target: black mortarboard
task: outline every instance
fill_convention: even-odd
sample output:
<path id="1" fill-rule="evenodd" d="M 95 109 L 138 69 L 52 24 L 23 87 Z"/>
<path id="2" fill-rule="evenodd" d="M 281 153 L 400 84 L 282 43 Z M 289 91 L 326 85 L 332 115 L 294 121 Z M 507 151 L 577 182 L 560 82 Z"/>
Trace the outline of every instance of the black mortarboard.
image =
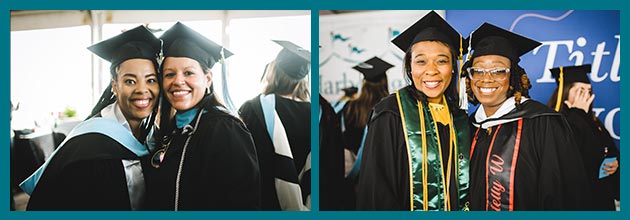
<path id="1" fill-rule="evenodd" d="M 194 30 L 186 26 L 180 22 L 178 22 L 170 28 L 159 38 L 163 40 L 163 49 L 164 57 L 188 57 L 206 65 L 210 68 L 217 62 L 222 59 L 222 52 L 225 59 L 233 55 L 233 53 L 224 48 L 220 45 L 210 40 Z"/>
<path id="2" fill-rule="evenodd" d="M 375 56 L 374 57 L 355 66 L 352 68 L 362 73 L 367 81 L 373 82 L 377 82 L 386 76 L 386 71 L 394 66 L 393 65 Z"/>
<path id="3" fill-rule="evenodd" d="M 157 60 L 158 55 L 160 48 L 160 41 L 149 31 L 143 26 L 139 26 L 135 28 L 124 32 L 116 36 L 100 42 L 89 47 L 87 49 L 102 58 L 109 61 L 112 67 L 116 67 L 126 60 L 130 59 L 139 58 L 153 60 Z"/>
<path id="4" fill-rule="evenodd" d="M 300 79 L 306 76 L 310 70 L 310 64 L 311 56 L 310 51 L 304 49 L 297 45 L 293 43 L 288 41 L 278 40 L 272 40 L 276 43 L 283 47 L 283 48 L 278 54 L 275 60 L 276 62 L 276 67 L 280 68 L 289 76 L 296 79 Z"/>
<path id="5" fill-rule="evenodd" d="M 461 35 L 440 16 L 435 11 L 431 11 L 411 26 L 405 30 L 392 40 L 392 43 L 405 52 L 414 44 L 421 41 L 439 41 L 447 44 L 455 51 L 459 51 L 461 41 Z M 462 45 L 462 49 L 467 47 Z"/>
<path id="6" fill-rule="evenodd" d="M 590 84 L 590 82 L 586 75 L 589 72 L 591 72 L 591 65 L 589 64 L 579 66 L 559 67 L 551 69 L 550 70 L 558 85 L 558 92 L 556 96 L 557 97 L 556 104 L 554 110 L 559 111 L 561 106 L 564 88 L 566 86 L 568 86 L 575 82 L 580 82 Z"/>
<path id="7" fill-rule="evenodd" d="M 470 60 L 480 56 L 489 55 L 500 55 L 509 58 L 512 62 L 517 63 L 521 60 L 519 57 L 527 53 L 542 44 L 541 43 L 493 25 L 488 23 L 484 23 L 472 33 L 470 37 L 465 41 L 468 41 L 472 36 L 471 47 L 474 52 Z"/>
<path id="8" fill-rule="evenodd" d="M 591 72 L 591 65 L 589 64 L 578 66 L 574 66 L 562 67 L 563 77 L 562 76 L 565 86 L 575 82 L 580 82 L 589 84 L 591 83 L 587 76 L 587 73 Z M 552 76 L 556 79 L 556 83 L 559 84 L 560 72 L 560 67 L 555 67 L 557 68 L 550 69 Z"/>
<path id="9" fill-rule="evenodd" d="M 344 91 L 344 96 L 350 97 L 357 93 L 358 92 L 358 88 L 353 86 L 352 87 L 344 88 L 341 90 Z"/>

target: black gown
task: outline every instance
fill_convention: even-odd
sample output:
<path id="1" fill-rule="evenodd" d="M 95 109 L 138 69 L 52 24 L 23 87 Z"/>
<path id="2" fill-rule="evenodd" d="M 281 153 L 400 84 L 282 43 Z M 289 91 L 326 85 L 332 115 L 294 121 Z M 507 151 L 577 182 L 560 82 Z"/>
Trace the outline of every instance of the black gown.
<path id="1" fill-rule="evenodd" d="M 375 106 L 368 124 L 369 128 L 378 128 L 378 132 L 369 131 L 367 135 L 361 165 L 356 196 L 357 210 L 404 210 L 409 211 L 410 203 L 409 199 L 411 191 L 409 183 L 409 164 L 407 148 L 398 104 L 395 93 L 384 98 Z M 463 206 L 467 198 L 463 199 L 457 198 L 457 184 L 450 184 L 450 201 L 458 201 L 453 204 L 453 211 L 459 206 Z M 441 143 L 448 143 L 450 138 L 450 127 L 437 122 Z M 448 145 L 444 144 L 442 148 L 442 157 L 445 161 L 448 156 Z M 453 114 L 465 115 L 464 111 L 454 110 Z M 455 182 L 455 175 L 451 175 L 451 182 Z"/>
<path id="2" fill-rule="evenodd" d="M 319 133 L 320 161 L 319 165 L 320 171 L 319 185 L 320 189 L 320 210 L 337 210 L 354 209 L 354 205 L 353 189 L 349 183 L 345 180 L 344 176 L 345 172 L 344 167 L 344 148 L 339 115 L 335 114 L 334 110 L 326 100 L 320 94 L 320 110 Z"/>
<path id="3" fill-rule="evenodd" d="M 206 112 L 202 114 L 197 130 L 193 133 L 186 150 L 180 180 L 178 210 L 258 210 L 260 206 L 260 177 L 256 152 L 250 133 L 241 121 L 235 117 L 221 110 L 214 108 L 206 108 Z M 162 163 L 159 168 L 147 168 L 145 172 L 147 183 L 147 199 L 150 210 L 174 210 L 175 206 L 176 184 L 177 177 L 184 146 L 188 135 L 182 134 L 182 129 L 176 129 Z M 188 124 L 194 127 L 197 119 L 196 117 Z"/>
<path id="4" fill-rule="evenodd" d="M 343 117 L 345 130 L 343 132 L 343 137 L 346 149 L 350 150 L 352 152 L 356 155 L 359 149 L 363 138 L 365 127 L 360 127 L 349 123 L 349 118 L 344 116 L 348 110 L 348 106 L 354 101 L 349 101 L 344 107 L 342 111 L 338 114 Z"/>
<path id="5" fill-rule="evenodd" d="M 63 147 L 52 157 L 50 162 L 30 197 L 26 210 L 131 210 L 130 201 L 124 168 L 121 160 L 139 160 L 136 155 L 116 141 L 105 135 L 93 133 L 83 134 L 67 141 Z"/>
<path id="6" fill-rule="evenodd" d="M 611 157 L 617 157 L 619 160 L 619 152 L 612 138 L 599 119 L 594 120 L 592 114 L 588 114 L 583 110 L 575 108 L 564 108 L 563 114 L 567 119 L 576 139 L 576 143 L 579 144 L 582 157 L 585 167 L 593 192 L 593 200 L 591 210 L 605 210 L 614 211 L 616 207 L 613 200 L 619 198 L 620 177 L 619 170 L 610 176 L 599 179 L 600 166 L 604 158 Z"/>
<path id="7" fill-rule="evenodd" d="M 260 167 L 261 183 L 262 210 L 281 210 L 277 196 L 275 186 L 274 164 L 276 155 L 272 141 L 267 131 L 259 96 L 256 97 L 246 102 L 240 107 L 239 112 L 241 117 L 251 132 L 256 148 Z M 310 102 L 300 102 L 288 99 L 275 95 L 275 109 L 287 133 L 287 137 L 290 145 L 296 172 L 299 173 L 305 165 L 307 157 L 311 150 L 310 138 L 311 134 L 310 125 Z M 300 187 L 302 191 L 302 198 L 306 199 L 311 190 L 310 172 L 300 182 Z"/>
<path id="8" fill-rule="evenodd" d="M 487 129 L 473 127 L 472 130 L 475 134 L 473 139 L 470 172 L 471 183 L 470 192 L 471 197 L 470 204 L 471 210 L 486 210 L 493 211 L 493 201 L 500 205 L 502 210 L 509 210 L 509 194 L 513 196 L 512 211 L 530 210 L 581 210 L 588 209 L 591 196 L 579 151 L 565 118 L 560 114 L 540 103 L 532 100 L 527 100 L 521 104 L 520 109 L 516 108 L 498 119 L 506 120 L 522 118 L 522 123 L 520 137 L 518 133 L 519 121 L 512 121 L 493 126 Z M 480 123 L 475 120 L 476 111 L 471 117 L 472 124 L 477 125 L 493 121 L 493 118 Z M 508 171 L 513 175 L 513 180 L 504 185 L 503 180 L 510 179 Z M 505 164 L 503 170 L 494 166 L 499 163 Z M 488 150 L 491 146 L 495 149 L 490 155 Z M 509 163 L 517 156 L 516 164 Z M 496 199 L 492 196 L 501 196 L 500 202 Z M 516 142 L 520 149 L 515 152 Z M 498 177 L 498 181 L 492 181 L 494 177 Z"/>

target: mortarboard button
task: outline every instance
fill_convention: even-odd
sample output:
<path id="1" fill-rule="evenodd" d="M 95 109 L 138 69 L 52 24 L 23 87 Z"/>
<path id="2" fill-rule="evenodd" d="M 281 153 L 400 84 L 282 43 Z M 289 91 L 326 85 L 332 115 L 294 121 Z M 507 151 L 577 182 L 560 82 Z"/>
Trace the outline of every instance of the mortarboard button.
<path id="1" fill-rule="evenodd" d="M 140 26 L 124 32 L 116 36 L 100 42 L 89 47 L 87 49 L 102 58 L 110 62 L 112 67 L 116 67 L 126 60 L 137 58 L 147 59 L 156 61 L 160 48 L 160 41 L 149 31 L 143 26 Z"/>
<path id="2" fill-rule="evenodd" d="M 220 45 L 205 37 L 199 33 L 183 24 L 178 22 L 159 37 L 163 40 L 163 49 L 164 57 L 187 57 L 196 60 L 201 64 L 205 64 L 208 68 L 212 68 L 216 62 L 218 62 L 233 55 L 234 54 Z"/>
<path id="3" fill-rule="evenodd" d="M 285 72 L 289 76 L 296 79 L 301 79 L 309 73 L 310 69 L 310 65 L 311 55 L 309 51 L 289 41 L 277 40 L 272 40 L 276 43 L 283 47 L 283 48 L 278 54 L 275 60 L 276 62 L 276 66 Z"/>
<path id="4" fill-rule="evenodd" d="M 461 35 L 440 16 L 435 11 L 431 11 L 411 26 L 405 30 L 392 40 L 393 45 L 394 44 L 403 51 L 408 51 L 415 43 L 423 41 L 439 41 L 448 44 L 453 51 L 459 51 L 460 47 L 460 42 L 463 43 L 461 39 Z M 462 45 L 462 49 L 467 47 Z"/>
<path id="5" fill-rule="evenodd" d="M 575 82 L 580 82 L 584 83 L 591 84 L 590 81 L 587 76 L 587 73 L 591 72 L 591 65 L 589 64 L 584 64 L 586 65 L 577 66 L 573 66 L 563 67 L 563 75 L 564 85 L 568 85 Z M 552 76 L 556 79 L 556 83 L 559 84 L 560 72 L 560 67 L 558 67 L 550 69 Z"/>
<path id="6" fill-rule="evenodd" d="M 471 39 L 471 47 L 474 52 L 472 55 L 471 59 L 481 56 L 488 55 L 499 55 L 510 59 L 512 62 L 517 63 L 521 60 L 519 57 L 538 47 L 541 43 L 488 23 L 484 23 L 472 33 L 470 37 L 465 40 L 466 42 Z"/>
<path id="7" fill-rule="evenodd" d="M 367 81 L 373 82 L 377 82 L 386 76 L 386 71 L 394 66 L 391 64 L 375 56 L 374 57 L 355 66 L 352 68 L 362 73 Z"/>

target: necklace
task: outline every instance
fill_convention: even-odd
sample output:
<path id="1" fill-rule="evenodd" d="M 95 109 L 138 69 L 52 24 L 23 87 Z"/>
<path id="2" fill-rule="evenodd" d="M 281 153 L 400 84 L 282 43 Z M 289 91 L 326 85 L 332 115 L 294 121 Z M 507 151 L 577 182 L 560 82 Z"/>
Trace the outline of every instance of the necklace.
<path id="1" fill-rule="evenodd" d="M 162 142 L 162 148 L 155 152 L 152 157 L 151 161 L 151 165 L 155 168 L 160 168 L 161 165 L 165 155 L 170 145 L 172 139 L 170 135 L 168 136 L 164 136 Z"/>

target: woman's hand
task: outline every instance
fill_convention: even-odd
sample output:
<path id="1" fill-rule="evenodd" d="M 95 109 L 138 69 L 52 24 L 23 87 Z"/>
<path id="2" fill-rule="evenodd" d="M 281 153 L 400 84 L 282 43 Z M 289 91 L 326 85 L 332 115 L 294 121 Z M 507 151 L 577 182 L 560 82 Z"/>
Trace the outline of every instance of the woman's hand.
<path id="1" fill-rule="evenodd" d="M 565 100 L 564 103 L 570 108 L 576 108 L 584 110 L 587 114 L 589 112 L 589 108 L 593 101 L 595 97 L 595 95 L 590 93 L 587 89 L 576 87 L 574 87 L 569 90 L 570 96 L 571 94 L 574 98 L 573 103 L 569 102 L 569 100 Z"/>
<path id="2" fill-rule="evenodd" d="M 604 170 L 604 173 L 610 175 L 616 172 L 619 166 L 618 160 L 613 161 L 615 162 L 610 163 L 606 163 L 602 169 Z"/>

